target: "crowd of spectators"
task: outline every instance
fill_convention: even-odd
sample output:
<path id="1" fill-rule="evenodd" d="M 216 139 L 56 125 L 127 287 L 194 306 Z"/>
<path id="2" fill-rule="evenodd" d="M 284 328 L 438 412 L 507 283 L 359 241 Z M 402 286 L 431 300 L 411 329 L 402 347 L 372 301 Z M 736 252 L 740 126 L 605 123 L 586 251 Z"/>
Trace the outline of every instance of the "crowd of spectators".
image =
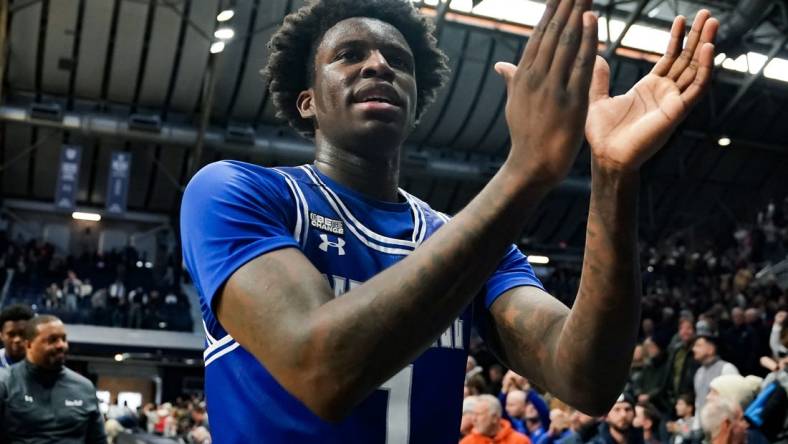
<path id="1" fill-rule="evenodd" d="M 482 442 L 547 444 L 552 443 L 749 443 L 788 442 L 788 291 L 788 200 L 769 204 L 750 224 L 737 227 L 728 243 L 702 243 L 681 234 L 640 249 L 643 282 L 642 319 L 639 344 L 634 351 L 630 382 L 606 417 L 593 418 L 574 410 L 533 386 L 524 378 L 502 368 L 477 337 L 472 340 L 466 380 L 461 430 L 462 444 Z M 571 305 L 580 275 L 565 266 L 545 280 L 545 286 Z"/>
<path id="2" fill-rule="evenodd" d="M 0 231 L 0 289 L 7 279 L 11 279 L 4 305 L 15 303 L 29 304 L 36 312 L 53 314 L 70 324 L 84 324 L 131 328 L 158 329 L 181 331 L 191 331 L 193 327 L 187 296 L 182 293 L 172 264 L 154 270 L 152 262 L 131 247 L 103 254 L 93 252 L 76 256 L 59 254 L 51 244 L 35 239 L 26 241 L 9 239 L 6 231 Z"/>
<path id="3" fill-rule="evenodd" d="M 148 403 L 134 410 L 126 406 L 114 405 L 109 407 L 105 415 L 105 428 L 110 444 L 118 442 L 122 434 L 134 435 L 138 442 L 145 441 L 144 437 L 151 435 L 168 439 L 175 443 L 186 444 L 211 444 L 210 428 L 204 400 L 201 396 L 192 395 L 179 397 L 173 402 L 166 402 L 159 405 Z"/>

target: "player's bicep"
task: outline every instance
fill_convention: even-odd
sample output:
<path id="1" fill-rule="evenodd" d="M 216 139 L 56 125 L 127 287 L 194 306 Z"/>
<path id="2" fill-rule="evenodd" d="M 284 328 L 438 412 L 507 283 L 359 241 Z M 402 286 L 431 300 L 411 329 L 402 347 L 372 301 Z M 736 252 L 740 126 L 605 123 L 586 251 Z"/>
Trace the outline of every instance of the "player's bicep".
<path id="1" fill-rule="evenodd" d="M 488 340 L 493 348 L 514 370 L 530 379 L 541 388 L 550 389 L 550 375 L 556 373 L 552 363 L 563 325 L 569 313 L 569 308 L 541 288 L 534 286 L 520 286 L 509 290 L 496 299 L 490 309 L 491 324 L 488 331 Z"/>
<path id="2" fill-rule="evenodd" d="M 305 358 L 305 347 L 308 343 L 310 315 L 313 311 L 333 298 L 333 293 L 327 281 L 297 248 L 283 248 L 262 255 L 248 262 L 235 271 L 218 291 L 214 299 L 213 308 L 222 327 L 239 343 L 259 360 L 286 388 L 290 385 L 288 379 L 296 376 L 295 369 L 299 368 Z"/>

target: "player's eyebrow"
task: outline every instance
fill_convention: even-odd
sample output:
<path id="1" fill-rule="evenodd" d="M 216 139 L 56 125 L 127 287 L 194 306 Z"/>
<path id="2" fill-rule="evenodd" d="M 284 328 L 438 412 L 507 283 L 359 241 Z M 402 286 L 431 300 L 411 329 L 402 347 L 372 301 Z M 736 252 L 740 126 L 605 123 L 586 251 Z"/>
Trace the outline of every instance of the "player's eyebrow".
<path id="1" fill-rule="evenodd" d="M 337 41 L 331 48 L 332 52 L 350 47 L 355 48 L 363 48 L 374 47 L 389 51 L 393 51 L 412 58 L 413 56 L 412 52 L 408 47 L 397 42 L 372 40 L 355 38 L 350 38 Z"/>

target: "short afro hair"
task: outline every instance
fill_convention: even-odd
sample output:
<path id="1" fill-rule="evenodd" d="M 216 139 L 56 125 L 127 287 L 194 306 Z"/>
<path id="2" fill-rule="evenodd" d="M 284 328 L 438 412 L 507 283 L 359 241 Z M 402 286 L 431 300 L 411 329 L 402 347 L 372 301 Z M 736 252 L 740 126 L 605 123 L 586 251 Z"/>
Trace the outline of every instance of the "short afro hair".
<path id="1" fill-rule="evenodd" d="M 416 122 L 422 116 L 425 109 L 434 99 L 438 89 L 444 84 L 448 74 L 447 57 L 437 46 L 437 41 L 433 35 L 434 26 L 428 19 L 422 16 L 408 0 L 313 0 L 305 6 L 284 18 L 283 24 L 272 37 L 269 43 L 270 54 L 267 66 L 263 71 L 269 83 L 269 87 L 278 117 L 285 120 L 305 137 L 314 137 L 314 127 L 312 121 L 301 117 L 295 104 L 299 94 L 311 86 L 314 74 L 314 54 L 326 31 L 342 20 L 354 17 L 365 17 L 377 19 L 392 25 L 402 33 L 414 54 L 417 91 Z"/>
<path id="2" fill-rule="evenodd" d="M 2 330 L 6 322 L 28 321 L 36 315 L 31 308 L 24 304 L 13 304 L 8 306 L 0 312 L 0 330 Z"/>

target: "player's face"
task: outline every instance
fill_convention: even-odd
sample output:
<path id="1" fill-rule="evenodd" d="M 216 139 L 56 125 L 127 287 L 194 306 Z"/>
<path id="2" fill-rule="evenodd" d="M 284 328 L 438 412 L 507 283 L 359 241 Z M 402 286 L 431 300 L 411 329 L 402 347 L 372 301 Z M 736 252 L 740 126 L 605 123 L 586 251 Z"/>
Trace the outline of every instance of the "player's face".
<path id="1" fill-rule="evenodd" d="M 57 321 L 38 325 L 38 335 L 28 343 L 28 359 L 34 364 L 47 369 L 56 369 L 62 367 L 65 362 L 66 353 L 68 350 L 68 345 L 64 326 L 62 322 Z"/>
<path id="2" fill-rule="evenodd" d="M 27 321 L 6 321 L 3 325 L 0 334 L 7 356 L 11 358 L 12 361 L 17 362 L 24 358 L 25 354 L 24 332 Z"/>
<path id="3" fill-rule="evenodd" d="M 380 20 L 356 17 L 341 21 L 326 32 L 315 54 L 314 84 L 310 90 L 302 92 L 298 102 L 301 115 L 306 118 L 314 118 L 317 133 L 336 146 L 358 146 L 360 141 L 371 149 L 383 143 L 394 141 L 399 145 L 404 140 L 414 123 L 417 91 L 416 87 L 414 59 L 412 52 L 402 33 L 393 26 Z"/>

